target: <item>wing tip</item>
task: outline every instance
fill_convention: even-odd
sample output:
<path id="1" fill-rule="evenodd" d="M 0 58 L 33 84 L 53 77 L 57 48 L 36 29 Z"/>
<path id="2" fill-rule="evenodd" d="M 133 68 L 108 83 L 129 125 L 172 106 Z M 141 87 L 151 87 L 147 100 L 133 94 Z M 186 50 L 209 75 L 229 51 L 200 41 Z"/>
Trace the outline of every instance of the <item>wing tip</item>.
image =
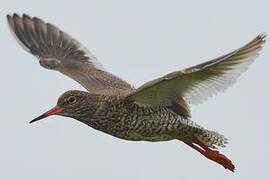
<path id="1" fill-rule="evenodd" d="M 266 32 L 262 32 L 258 35 L 261 39 L 265 39 L 267 37 L 267 33 Z"/>
<path id="2" fill-rule="evenodd" d="M 8 17 L 24 17 L 22 16 L 32 17 L 30 16 L 26 13 L 22 13 L 22 15 L 19 14 L 21 13 L 14 12 L 6 15 Z"/>
<path id="3" fill-rule="evenodd" d="M 260 41 L 261 41 L 263 45 L 266 41 L 267 35 L 267 33 L 265 32 L 261 32 L 257 37 L 259 40 Z"/>
<path id="4" fill-rule="evenodd" d="M 17 21 L 14 19 L 21 20 L 30 19 L 36 21 L 34 20 L 39 20 L 43 21 L 37 17 L 33 16 L 33 17 L 29 15 L 26 13 L 22 13 L 22 14 L 14 12 L 14 13 L 7 14 L 6 17 L 9 24 L 13 23 L 13 21 Z"/>

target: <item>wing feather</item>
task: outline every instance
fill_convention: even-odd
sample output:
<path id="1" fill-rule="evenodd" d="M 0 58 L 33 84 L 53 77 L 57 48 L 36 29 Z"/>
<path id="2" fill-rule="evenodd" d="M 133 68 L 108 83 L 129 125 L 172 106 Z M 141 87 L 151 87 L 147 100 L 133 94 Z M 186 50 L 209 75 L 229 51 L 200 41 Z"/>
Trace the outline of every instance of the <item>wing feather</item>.
<path id="1" fill-rule="evenodd" d="M 152 106 L 166 106 L 170 107 L 176 102 L 174 101 L 180 97 L 179 104 L 186 104 L 182 101 L 187 101 L 192 104 L 198 104 L 204 102 L 208 98 L 226 89 L 235 82 L 242 72 L 244 72 L 259 54 L 262 49 L 262 46 L 265 42 L 266 35 L 261 34 L 241 48 L 238 49 L 232 52 L 220 57 L 183 70 L 174 72 L 146 83 L 140 87 L 134 92 L 127 97 L 135 102 L 134 103 Z M 181 114 L 189 118 L 190 116 L 187 106 L 186 111 Z"/>
<path id="2" fill-rule="evenodd" d="M 83 46 L 75 39 L 52 24 L 46 23 L 42 20 L 36 17 L 31 17 L 25 14 L 21 17 L 16 14 L 11 15 L 13 16 L 7 15 L 7 18 L 9 26 L 16 39 L 23 48 L 37 57 L 42 66 L 48 69 L 56 70 L 68 76 L 78 82 L 88 90 L 97 93 L 102 93 L 127 91 L 131 91 L 133 87 L 125 81 L 114 75 L 106 71 L 93 54 Z"/>

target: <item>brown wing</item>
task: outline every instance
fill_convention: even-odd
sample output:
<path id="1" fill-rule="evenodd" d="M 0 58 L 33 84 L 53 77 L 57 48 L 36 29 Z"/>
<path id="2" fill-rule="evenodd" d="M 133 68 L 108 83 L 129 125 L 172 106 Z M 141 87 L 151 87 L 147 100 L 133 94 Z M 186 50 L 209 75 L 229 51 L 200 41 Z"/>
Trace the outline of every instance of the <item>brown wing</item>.
<path id="1" fill-rule="evenodd" d="M 154 106 L 167 106 L 173 109 L 183 109 L 181 114 L 189 118 L 190 116 L 189 110 L 186 101 L 187 101 L 193 104 L 199 104 L 211 96 L 225 89 L 234 83 L 241 73 L 247 69 L 249 64 L 253 62 L 256 57 L 258 56 L 263 44 L 264 44 L 266 35 L 263 34 L 258 36 L 250 42 L 241 48 L 230 53 L 210 61 L 179 71 L 168 74 L 162 77 L 146 83 L 140 87 L 134 92 L 127 97 L 138 104 Z"/>
<path id="2" fill-rule="evenodd" d="M 11 15 L 13 16 L 7 15 L 8 24 L 15 37 L 25 50 L 31 53 L 37 57 L 41 65 L 42 66 L 48 69 L 56 70 L 70 77 L 79 83 L 89 91 L 97 93 L 104 93 L 112 90 L 116 92 L 121 90 L 126 91 L 132 89 L 131 85 L 119 78 L 107 72 L 92 54 L 76 40 L 69 35 L 50 23 L 46 23 L 37 17 L 30 17 L 24 14 L 21 17 L 16 14 Z"/>

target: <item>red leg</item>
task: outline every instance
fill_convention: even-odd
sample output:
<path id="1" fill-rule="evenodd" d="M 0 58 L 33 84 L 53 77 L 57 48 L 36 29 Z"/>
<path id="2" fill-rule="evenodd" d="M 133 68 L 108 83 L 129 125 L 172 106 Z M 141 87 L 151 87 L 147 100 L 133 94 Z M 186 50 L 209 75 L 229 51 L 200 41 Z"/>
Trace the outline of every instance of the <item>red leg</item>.
<path id="1" fill-rule="evenodd" d="M 226 169 L 228 169 L 232 171 L 233 172 L 235 168 L 235 167 L 231 161 L 224 155 L 219 153 L 219 151 L 213 150 L 210 148 L 206 146 L 202 143 L 198 141 L 197 141 L 193 143 L 188 143 L 184 142 L 188 145 L 199 152 L 207 158 L 212 160 L 220 164 Z"/>

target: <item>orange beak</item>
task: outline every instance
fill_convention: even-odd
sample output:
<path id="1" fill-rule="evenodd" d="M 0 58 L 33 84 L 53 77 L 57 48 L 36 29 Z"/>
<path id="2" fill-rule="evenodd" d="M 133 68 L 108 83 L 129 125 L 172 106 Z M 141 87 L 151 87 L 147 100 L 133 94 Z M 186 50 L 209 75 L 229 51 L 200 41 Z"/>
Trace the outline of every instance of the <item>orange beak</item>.
<path id="1" fill-rule="evenodd" d="M 34 119 L 29 122 L 30 123 L 32 123 L 47 117 L 52 115 L 56 115 L 64 111 L 63 110 L 63 109 L 56 105 L 56 106 L 51 109 L 43 114 Z"/>

